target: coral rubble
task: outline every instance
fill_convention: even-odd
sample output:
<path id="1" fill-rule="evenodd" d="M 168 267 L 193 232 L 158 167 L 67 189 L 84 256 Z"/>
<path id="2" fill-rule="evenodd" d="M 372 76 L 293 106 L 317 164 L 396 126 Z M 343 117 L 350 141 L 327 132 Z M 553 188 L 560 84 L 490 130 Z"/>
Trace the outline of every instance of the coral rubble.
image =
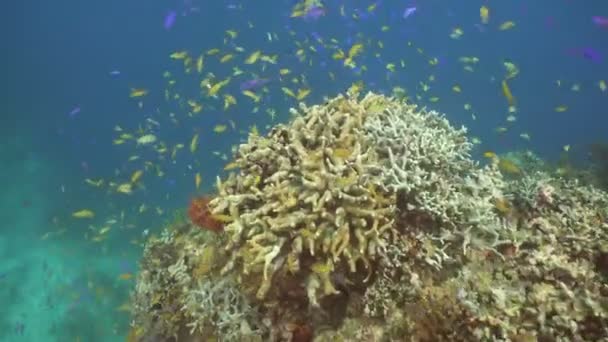
<path id="1" fill-rule="evenodd" d="M 454 129 L 443 116 L 402 101 L 370 93 L 359 100 L 358 94 L 348 93 L 311 108 L 301 104 L 290 123 L 275 126 L 267 136 L 252 134 L 236 151 L 234 163 L 239 170 L 217 181 L 217 196 L 208 202 L 193 203 L 190 216 L 218 234 L 198 229 L 187 223 L 166 230 L 163 237 L 149 239 L 134 294 L 133 339 L 256 341 L 455 340 L 608 340 L 608 193 L 539 172 L 504 179 L 496 162 L 483 167 L 472 159 L 465 129 Z"/>

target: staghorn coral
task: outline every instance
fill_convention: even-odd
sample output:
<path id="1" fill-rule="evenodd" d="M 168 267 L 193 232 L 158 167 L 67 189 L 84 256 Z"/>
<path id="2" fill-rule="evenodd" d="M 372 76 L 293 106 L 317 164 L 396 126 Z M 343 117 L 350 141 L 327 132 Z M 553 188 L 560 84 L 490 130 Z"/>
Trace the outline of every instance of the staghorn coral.
<path id="1" fill-rule="evenodd" d="M 261 280 L 255 296 L 262 301 L 272 286 L 274 276 L 282 269 L 289 270 L 280 274 L 288 277 L 294 275 L 303 277 L 308 299 L 313 306 L 319 306 L 321 298 L 339 293 L 331 279 L 332 274 L 352 274 L 359 270 L 369 275 L 378 248 L 386 243 L 392 227 L 395 205 L 390 193 L 378 186 L 374 172 L 378 157 L 371 143 L 359 133 L 369 112 L 367 108 L 376 95 L 371 95 L 360 102 L 350 98 L 339 97 L 331 100 L 324 106 L 300 107 L 300 112 L 294 111 L 295 118 L 289 126 L 279 125 L 272 130 L 268 137 L 250 135 L 248 143 L 240 146 L 235 161 L 242 171 L 238 176 L 234 174 L 223 182 L 218 179 L 218 197 L 209 203 L 213 213 L 232 216 L 233 222 L 226 225 L 232 259 L 224 273 L 236 267 L 244 275 L 256 275 Z"/>

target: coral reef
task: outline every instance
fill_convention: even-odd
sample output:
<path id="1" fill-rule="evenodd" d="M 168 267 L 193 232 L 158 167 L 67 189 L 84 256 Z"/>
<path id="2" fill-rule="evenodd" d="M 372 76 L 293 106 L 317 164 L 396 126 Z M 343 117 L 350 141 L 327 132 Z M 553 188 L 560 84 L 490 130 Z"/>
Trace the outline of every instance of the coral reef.
<path id="1" fill-rule="evenodd" d="M 265 137 L 253 133 L 237 150 L 233 160 L 239 171 L 217 181 L 217 196 L 190 205 L 190 221 L 169 227 L 161 238 L 153 237 L 147 243 L 134 295 L 133 326 L 140 341 L 158 337 L 166 340 L 279 341 L 319 341 L 400 340 L 423 341 L 460 340 L 608 340 L 608 193 L 542 171 L 541 160 L 533 160 L 540 168 L 524 174 L 519 165 L 517 177 L 503 176 L 498 159 L 483 168 L 470 157 L 471 146 L 464 128 L 455 129 L 439 114 L 396 99 L 370 93 L 360 99 L 356 93 L 327 100 L 326 104 L 292 110 L 293 121 L 275 126 Z"/>

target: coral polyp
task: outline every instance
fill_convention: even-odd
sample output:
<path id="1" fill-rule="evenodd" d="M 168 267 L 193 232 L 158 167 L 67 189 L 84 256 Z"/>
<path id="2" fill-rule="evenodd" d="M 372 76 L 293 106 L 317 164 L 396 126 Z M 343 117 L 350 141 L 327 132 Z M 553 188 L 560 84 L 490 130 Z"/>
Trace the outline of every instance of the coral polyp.
<path id="1" fill-rule="evenodd" d="M 210 230 L 215 232 L 219 232 L 223 231 L 223 224 L 217 220 L 213 218 L 208 208 L 208 205 L 211 200 L 211 198 L 207 196 L 200 196 L 192 199 L 190 203 L 188 211 L 188 215 L 191 221 L 197 226 L 201 228 Z"/>

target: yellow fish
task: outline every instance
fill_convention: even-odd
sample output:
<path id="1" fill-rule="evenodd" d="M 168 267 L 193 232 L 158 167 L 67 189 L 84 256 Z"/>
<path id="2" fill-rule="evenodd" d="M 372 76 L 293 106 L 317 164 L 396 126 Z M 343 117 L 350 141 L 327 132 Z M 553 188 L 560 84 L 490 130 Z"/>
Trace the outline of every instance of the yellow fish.
<path id="1" fill-rule="evenodd" d="M 131 183 L 135 183 L 140 179 L 143 174 L 143 172 L 142 170 L 138 170 L 134 172 L 131 177 Z"/>
<path id="2" fill-rule="evenodd" d="M 197 60 L 196 67 L 198 73 L 200 74 L 202 72 L 204 64 L 204 59 L 203 55 L 200 55 Z"/>
<path id="3" fill-rule="evenodd" d="M 568 110 L 568 106 L 564 105 L 561 105 L 557 107 L 556 106 L 554 110 L 557 112 L 564 112 Z"/>
<path id="4" fill-rule="evenodd" d="M 226 171 L 235 169 L 239 167 L 239 164 L 236 162 L 231 162 L 227 164 L 226 164 L 224 168 Z"/>
<path id="5" fill-rule="evenodd" d="M 202 181 L 202 177 L 201 177 L 200 173 L 196 173 L 195 176 L 195 185 L 196 189 L 199 189 L 200 186 Z"/>
<path id="6" fill-rule="evenodd" d="M 258 102 L 261 100 L 260 96 L 259 96 L 252 91 L 250 90 L 245 90 L 241 93 L 244 95 L 252 99 L 253 101 L 257 103 Z"/>
<path id="7" fill-rule="evenodd" d="M 299 89 L 296 97 L 298 101 L 299 100 L 302 100 L 310 94 L 311 90 L 312 89 Z"/>
<path id="8" fill-rule="evenodd" d="M 188 52 L 186 51 L 175 51 L 177 52 L 173 52 L 170 56 L 171 59 L 177 59 L 175 60 L 184 59 L 188 57 Z"/>
<path id="9" fill-rule="evenodd" d="M 502 31 L 511 29 L 515 27 L 515 23 L 512 21 L 506 21 L 499 26 L 499 30 L 503 30 Z"/>
<path id="10" fill-rule="evenodd" d="M 493 159 L 497 158 L 497 157 L 496 153 L 495 153 L 491 151 L 487 151 L 483 153 L 483 156 L 486 158 Z"/>
<path id="11" fill-rule="evenodd" d="M 487 24 L 489 21 L 489 11 L 488 7 L 484 6 L 483 5 L 480 9 L 480 15 L 481 21 L 483 24 Z"/>
<path id="12" fill-rule="evenodd" d="M 107 233 L 111 230 L 111 226 L 105 226 L 100 229 L 98 233 L 99 235 L 103 235 Z"/>
<path id="13" fill-rule="evenodd" d="M 224 56 L 220 59 L 220 63 L 225 63 L 233 59 L 234 55 L 232 54 L 228 54 Z"/>
<path id="14" fill-rule="evenodd" d="M 123 183 L 118 186 L 116 191 L 120 193 L 127 194 L 131 194 L 132 192 L 132 184 L 130 183 Z"/>
<path id="15" fill-rule="evenodd" d="M 190 151 L 193 153 L 197 150 L 199 137 L 199 135 L 198 133 L 193 136 L 193 137 L 190 144 Z"/>
<path id="16" fill-rule="evenodd" d="M 142 89 L 132 88 L 130 92 L 130 97 L 133 98 L 142 97 L 148 94 L 148 90 L 144 89 Z"/>
<path id="17" fill-rule="evenodd" d="M 503 80 L 502 83 L 502 90 L 503 94 L 507 100 L 509 104 L 509 106 L 515 106 L 515 99 L 513 96 L 506 80 Z"/>
<path id="18" fill-rule="evenodd" d="M 73 217 L 78 218 L 94 218 L 95 215 L 94 212 L 88 209 L 83 209 L 72 213 L 72 215 Z"/>
<path id="19" fill-rule="evenodd" d="M 600 80 L 598 83 L 598 85 L 601 91 L 604 92 L 608 89 L 606 82 L 604 80 Z"/>
<path id="20" fill-rule="evenodd" d="M 464 33 L 462 29 L 458 27 L 455 28 L 454 27 L 450 35 L 450 38 L 455 39 L 459 39 Z"/>
<path id="21" fill-rule="evenodd" d="M 100 179 L 96 181 L 88 178 L 84 180 L 86 183 L 93 186 L 98 187 L 102 186 L 104 181 L 102 180 L 104 179 Z"/>
<path id="22" fill-rule="evenodd" d="M 223 87 L 229 83 L 230 82 L 230 78 L 228 78 L 215 84 L 209 89 L 209 96 L 215 96 L 221 89 Z"/>
<path id="23" fill-rule="evenodd" d="M 225 125 L 216 125 L 213 130 L 216 133 L 220 133 L 224 132 L 227 128 L 227 126 Z"/>
<path id="24" fill-rule="evenodd" d="M 129 280 L 133 278 L 133 274 L 131 273 L 125 273 L 121 274 L 117 277 L 121 280 Z"/>
<path id="25" fill-rule="evenodd" d="M 521 172 L 520 168 L 513 162 L 507 159 L 501 159 L 498 164 L 499 169 L 503 172 L 509 174 L 520 174 Z"/>
<path id="26" fill-rule="evenodd" d="M 224 96 L 224 110 L 228 109 L 231 106 L 236 104 L 237 103 L 235 98 L 232 95 L 226 94 Z"/>
<path id="27" fill-rule="evenodd" d="M 261 51 L 259 50 L 258 50 L 254 52 L 245 60 L 244 64 L 253 64 L 258 60 L 261 55 Z"/>

